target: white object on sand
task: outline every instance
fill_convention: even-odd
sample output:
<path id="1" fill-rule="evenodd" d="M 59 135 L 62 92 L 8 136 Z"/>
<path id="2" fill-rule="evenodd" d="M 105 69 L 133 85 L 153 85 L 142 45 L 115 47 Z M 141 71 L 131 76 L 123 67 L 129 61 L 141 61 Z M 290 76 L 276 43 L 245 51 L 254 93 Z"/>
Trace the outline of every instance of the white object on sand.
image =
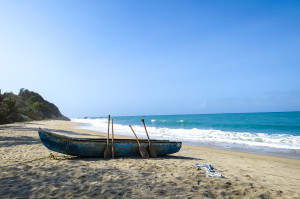
<path id="1" fill-rule="evenodd" d="M 215 171 L 214 167 L 210 164 L 203 165 L 199 165 L 197 162 L 195 165 L 198 169 L 204 168 L 206 171 L 206 177 L 214 177 L 212 176 L 223 178 L 222 174 L 220 173 L 215 173 Z"/>

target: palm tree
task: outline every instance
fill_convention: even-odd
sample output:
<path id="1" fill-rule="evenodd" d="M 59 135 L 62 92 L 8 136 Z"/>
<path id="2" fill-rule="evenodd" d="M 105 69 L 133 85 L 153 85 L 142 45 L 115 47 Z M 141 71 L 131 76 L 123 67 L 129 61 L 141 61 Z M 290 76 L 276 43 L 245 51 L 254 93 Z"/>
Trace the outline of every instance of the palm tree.
<path id="1" fill-rule="evenodd" d="M 6 121 L 11 122 L 13 122 L 19 119 L 18 116 L 18 108 L 16 104 L 16 100 L 14 98 L 10 97 L 5 99 L 4 99 L 2 104 L 3 110 L 4 108 L 3 112 L 4 112 L 6 117 Z"/>
<path id="2" fill-rule="evenodd" d="M 1 88 L 0 90 L 0 105 L 1 107 L 2 97 Z"/>

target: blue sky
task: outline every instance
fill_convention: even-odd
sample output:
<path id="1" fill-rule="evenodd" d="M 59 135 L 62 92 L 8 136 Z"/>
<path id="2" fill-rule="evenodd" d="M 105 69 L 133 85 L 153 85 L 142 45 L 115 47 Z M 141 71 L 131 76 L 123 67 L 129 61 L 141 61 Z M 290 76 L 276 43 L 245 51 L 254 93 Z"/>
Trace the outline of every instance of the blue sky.
<path id="1" fill-rule="evenodd" d="M 284 111 L 300 111 L 300 1 L 254 1 L 175 1 L 70 1 L 28 1 L 0 0 L 0 87 L 2 92 L 9 91 L 17 93 L 22 87 L 39 93 L 47 100 L 56 104 L 64 115 L 72 117 L 115 115 L 182 114 L 211 113 Z"/>

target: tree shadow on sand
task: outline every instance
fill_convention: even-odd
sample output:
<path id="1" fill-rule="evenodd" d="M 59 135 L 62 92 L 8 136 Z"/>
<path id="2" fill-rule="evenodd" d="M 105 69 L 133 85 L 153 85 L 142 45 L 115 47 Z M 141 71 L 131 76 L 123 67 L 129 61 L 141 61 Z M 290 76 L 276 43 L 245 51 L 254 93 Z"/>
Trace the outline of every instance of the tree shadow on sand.
<path id="1" fill-rule="evenodd" d="M 40 139 L 35 138 L 28 136 L 12 137 L 1 137 L 0 135 L 0 147 L 8 147 L 20 145 L 26 145 L 39 144 L 41 143 Z"/>
<path id="2" fill-rule="evenodd" d="M 122 184 L 126 181 L 130 180 L 130 175 L 123 174 L 123 172 L 116 169 L 106 168 L 97 171 L 96 173 L 94 169 L 79 165 L 83 170 L 82 174 L 77 174 L 74 168 L 67 169 L 62 166 L 58 166 L 54 165 L 50 167 L 43 167 L 42 164 L 32 167 L 29 163 L 23 164 L 22 168 L 18 167 L 8 167 L 4 170 L 9 173 L 14 173 L 14 175 L 0 177 L 0 185 L 1 183 L 0 195 L 5 198 L 27 198 L 31 197 L 36 198 L 64 198 L 66 192 L 70 198 L 96 198 L 102 190 L 103 191 L 110 190 L 102 194 L 107 197 L 112 197 L 115 193 L 119 196 L 123 196 L 122 190 L 108 189 L 116 183 Z M 122 178 L 113 181 L 109 178 L 103 178 L 103 176 L 109 176 L 112 172 L 126 177 Z M 74 184 L 73 181 L 79 182 Z M 58 191 L 62 189 L 64 191 Z"/>
<path id="3" fill-rule="evenodd" d="M 3 125 L 5 126 L 0 126 L 0 130 L 7 131 L 36 131 L 39 129 L 37 128 L 23 127 L 19 126 L 9 125 Z"/>
<path id="4" fill-rule="evenodd" d="M 208 179 L 192 170 L 183 168 L 179 170 L 175 164 L 172 164 L 173 168 L 165 170 L 160 166 L 156 168 L 155 164 L 143 167 L 139 167 L 135 162 L 129 163 L 132 165 L 104 164 L 97 164 L 97 162 L 89 164 L 81 163 L 77 164 L 73 164 L 68 161 L 57 164 L 54 162 L 49 163 L 47 159 L 30 163 L 24 163 L 21 165 L 3 168 L 5 175 L 0 174 L 0 194 L 2 198 L 168 198 L 249 198 L 275 198 L 276 191 L 271 192 L 270 189 L 250 183 L 232 181 L 223 178 L 217 179 Z M 100 161 L 105 159 L 99 158 L 81 158 L 73 157 L 72 160 Z M 164 158 L 180 158 L 181 156 L 163 157 Z"/>

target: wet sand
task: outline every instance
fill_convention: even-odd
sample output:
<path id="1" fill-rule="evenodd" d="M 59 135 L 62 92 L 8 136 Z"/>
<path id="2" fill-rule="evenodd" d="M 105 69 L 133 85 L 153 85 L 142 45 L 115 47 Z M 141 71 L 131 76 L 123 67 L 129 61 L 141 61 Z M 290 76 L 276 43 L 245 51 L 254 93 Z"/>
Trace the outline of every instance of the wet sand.
<path id="1" fill-rule="evenodd" d="M 300 198 L 300 159 L 295 159 L 246 153 L 184 145 L 179 152 L 169 156 L 152 159 L 130 158 L 120 158 L 106 160 L 102 158 L 79 158 L 49 151 L 40 141 L 37 131 L 39 127 L 64 134 L 73 137 L 88 137 L 93 138 L 106 137 L 106 134 L 100 134 L 96 132 L 72 128 L 76 123 L 64 121 L 40 121 L 36 122 L 8 124 L 9 125 L 0 125 L 0 198 L 7 198 Z M 194 165 L 195 163 L 202 164 L 212 164 L 216 169 L 216 173 L 221 173 L 225 178 L 212 177 L 207 179 L 204 169 L 199 170 Z M 51 158 L 50 153 L 55 154 Z"/>

